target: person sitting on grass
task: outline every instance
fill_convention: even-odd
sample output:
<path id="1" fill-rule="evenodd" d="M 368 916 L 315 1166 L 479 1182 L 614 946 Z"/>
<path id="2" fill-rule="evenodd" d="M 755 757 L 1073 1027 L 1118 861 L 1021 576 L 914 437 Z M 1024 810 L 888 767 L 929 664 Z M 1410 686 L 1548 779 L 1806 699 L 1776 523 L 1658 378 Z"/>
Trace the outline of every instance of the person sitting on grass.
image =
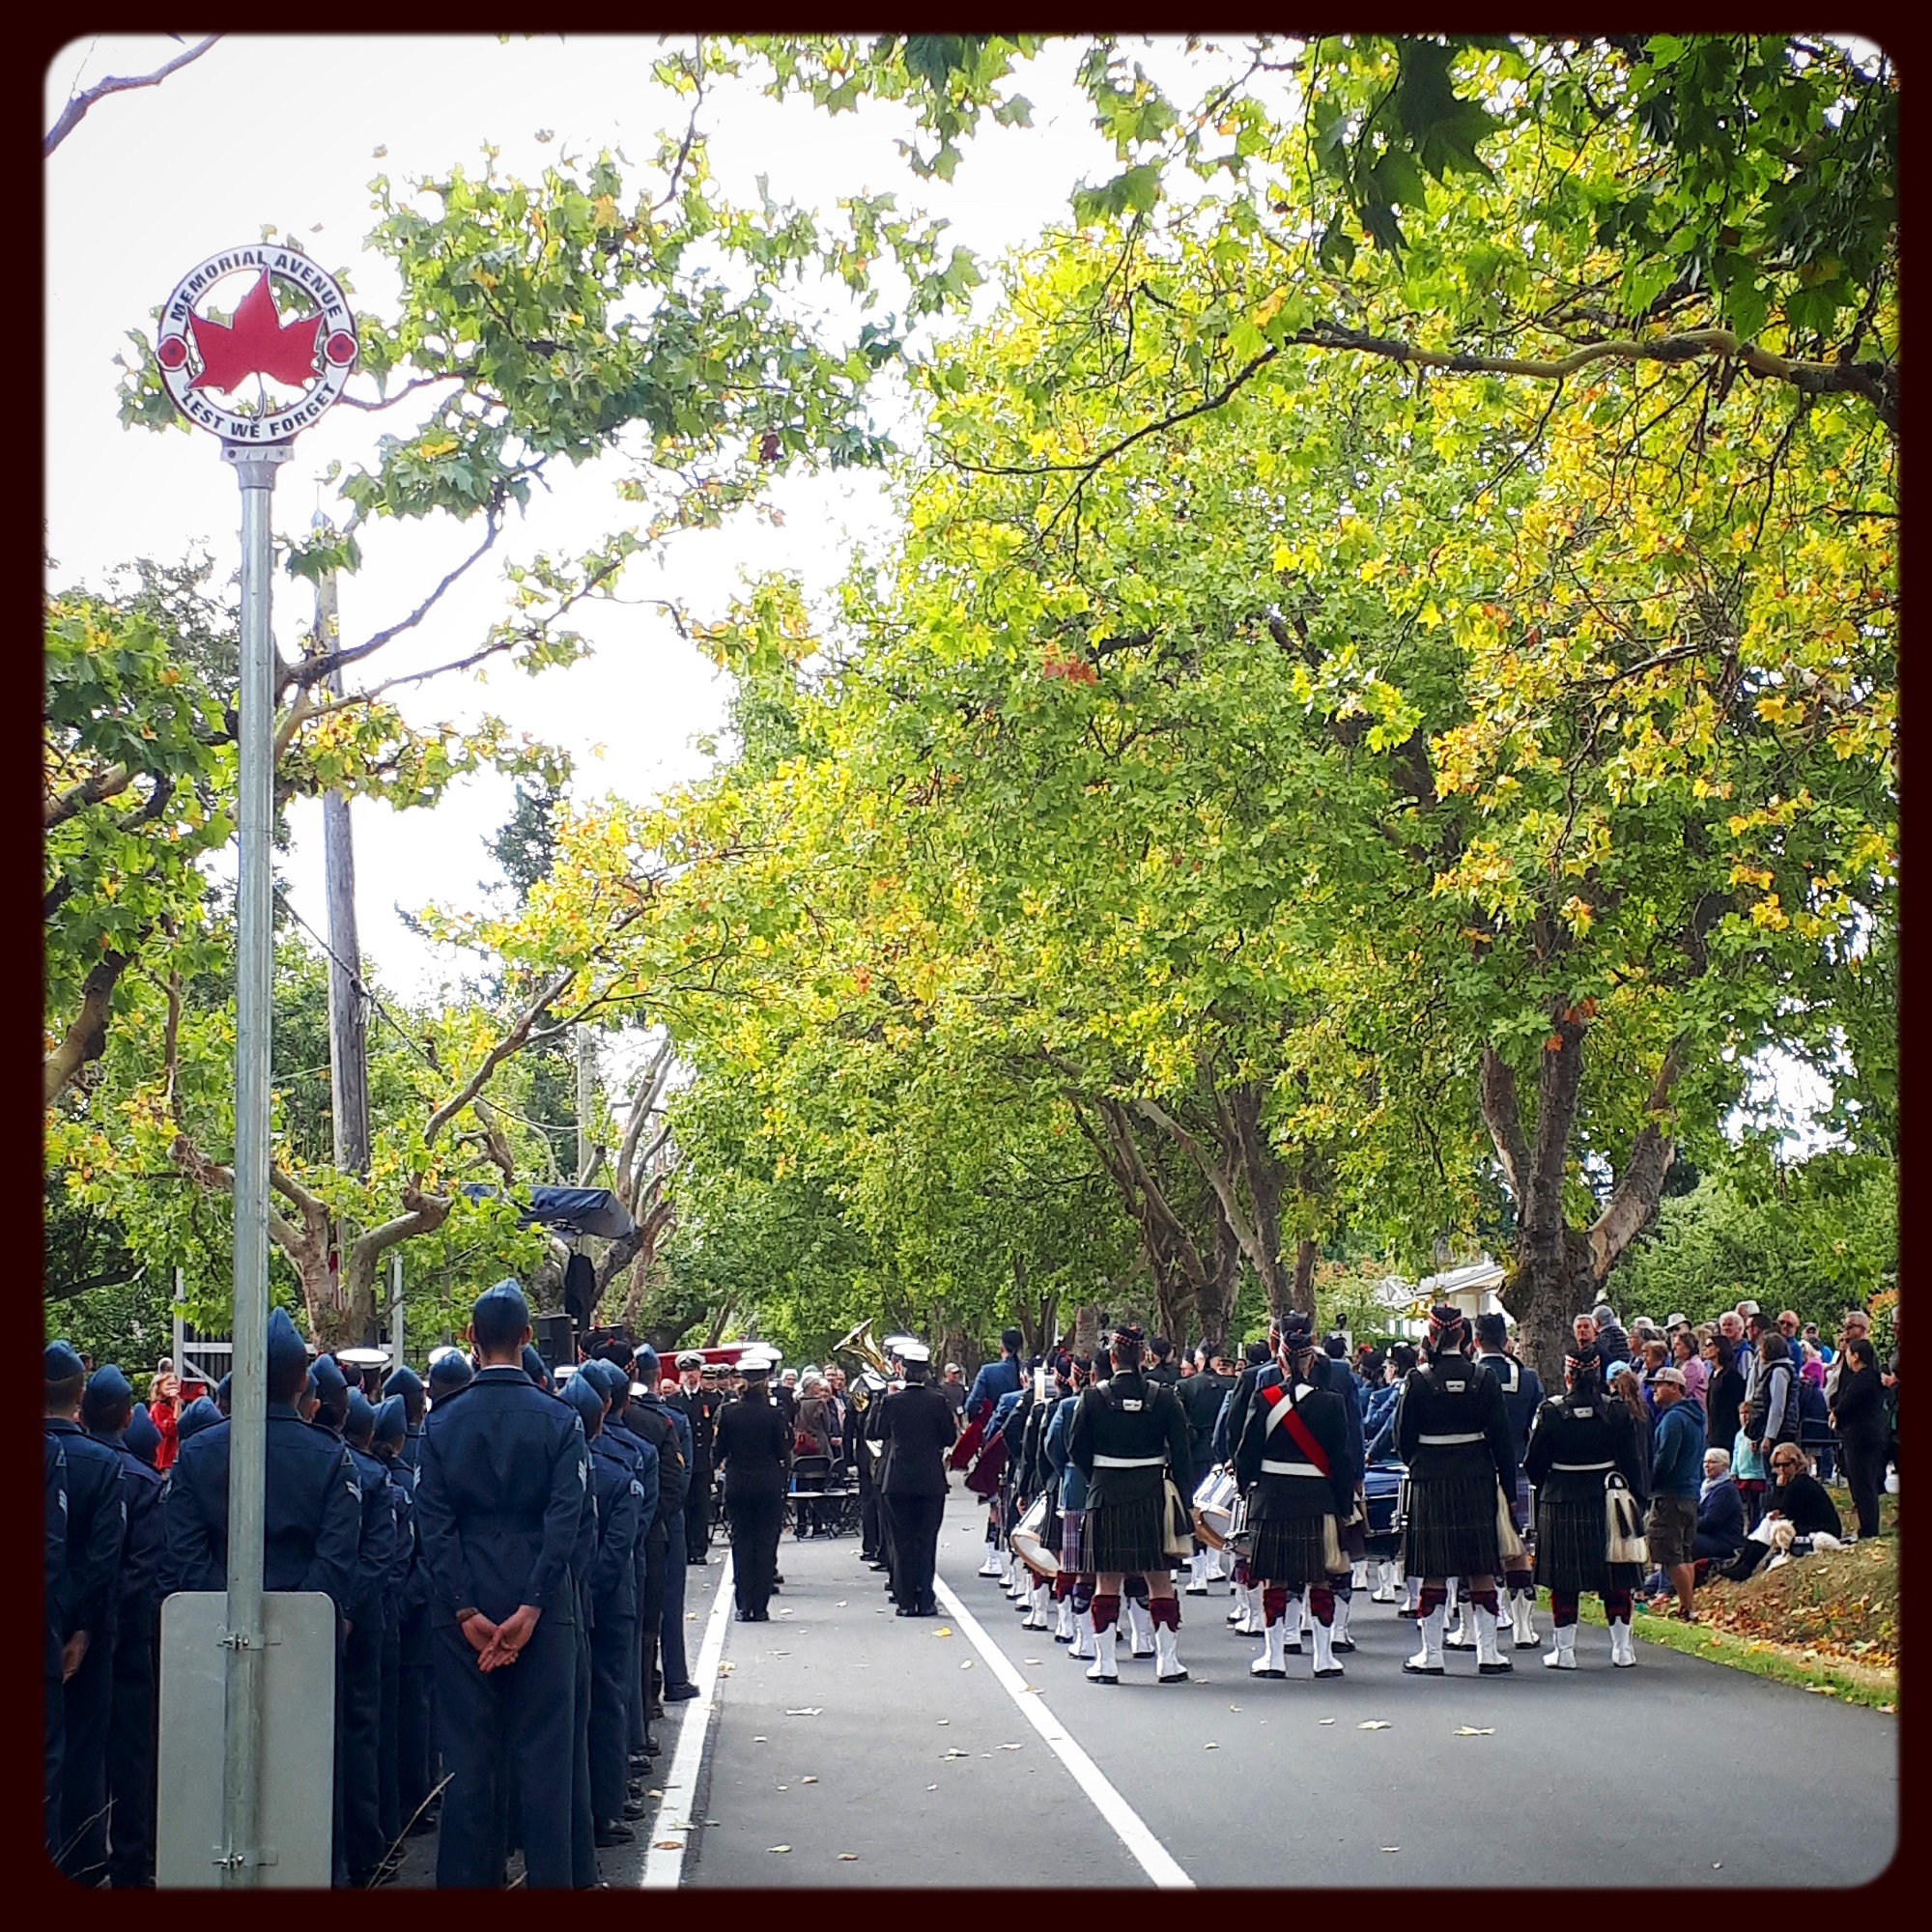
<path id="1" fill-rule="evenodd" d="M 1725 1575 L 1741 1582 L 1756 1572 L 1771 1553 L 1770 1531 L 1776 1524 L 1790 1523 L 1796 1541 L 1788 1553 L 1798 1556 L 1809 1553 L 1813 1537 L 1829 1536 L 1835 1544 L 1843 1539 L 1843 1525 L 1829 1492 L 1809 1471 L 1808 1462 L 1798 1445 L 1784 1441 L 1775 1448 L 1770 1463 L 1775 1485 L 1766 1496 L 1765 1518 Z"/>
<path id="2" fill-rule="evenodd" d="M 1706 1449 L 1702 1462 L 1704 1478 L 1699 1493 L 1696 1529 L 1693 1541 L 1693 1561 L 1697 1581 L 1703 1581 L 1712 1564 L 1723 1565 L 1735 1560 L 1746 1540 L 1746 1525 L 1742 1499 L 1730 1473 L 1731 1460 L 1728 1450 L 1714 1446 Z"/>

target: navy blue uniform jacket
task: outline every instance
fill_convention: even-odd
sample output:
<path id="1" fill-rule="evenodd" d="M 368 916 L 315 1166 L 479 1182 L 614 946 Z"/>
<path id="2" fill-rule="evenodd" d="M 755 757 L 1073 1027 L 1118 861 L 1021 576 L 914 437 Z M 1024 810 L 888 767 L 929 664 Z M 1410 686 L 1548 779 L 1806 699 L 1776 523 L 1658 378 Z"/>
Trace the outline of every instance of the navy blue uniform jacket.
<path id="1" fill-rule="evenodd" d="M 497 1624 L 526 1604 L 562 1622 L 577 1620 L 570 1567 L 588 1483 L 588 1452 L 581 1422 L 572 1409 L 535 1387 L 518 1367 L 486 1367 L 466 1386 L 442 1398 L 429 1414 L 416 1492 L 416 1524 L 420 1555 L 429 1578 L 433 1623 L 450 1625 L 458 1608 L 473 1607 Z"/>
<path id="2" fill-rule="evenodd" d="M 48 1418 L 43 1425 L 45 1435 L 57 1438 L 67 1462 L 67 1586 L 58 1612 L 62 1641 L 84 1629 L 97 1640 L 111 1636 L 115 1629 L 116 1580 L 125 1540 L 126 1519 L 119 1452 L 88 1435 L 72 1421 Z"/>
<path id="3" fill-rule="evenodd" d="M 360 1542 L 361 1493 L 346 1445 L 303 1422 L 292 1406 L 270 1402 L 267 1407 L 264 1588 L 270 1591 L 324 1591 L 333 1599 L 339 1615 L 349 1615 Z M 219 1591 L 226 1588 L 228 1494 L 231 1424 L 225 1419 L 203 1430 L 181 1446 L 162 1493 L 166 1548 L 162 1565 L 161 1595 L 178 1590 Z"/>

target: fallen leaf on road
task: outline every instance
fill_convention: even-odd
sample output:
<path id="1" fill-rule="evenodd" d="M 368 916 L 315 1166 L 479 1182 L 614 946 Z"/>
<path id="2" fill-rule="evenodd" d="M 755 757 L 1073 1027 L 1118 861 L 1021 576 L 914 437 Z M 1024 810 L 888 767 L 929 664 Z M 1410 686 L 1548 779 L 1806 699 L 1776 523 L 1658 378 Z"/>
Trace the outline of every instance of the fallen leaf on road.
<path id="1" fill-rule="evenodd" d="M 999 1746 L 999 1748 L 1003 1750 L 1017 1750 L 1022 1748 L 1022 1745 L 1018 1743 L 1007 1743 Z"/>
<path id="2" fill-rule="evenodd" d="M 839 1861 L 857 1861 L 858 1855 L 849 1853 L 843 1853 L 838 1855 Z"/>
<path id="3" fill-rule="evenodd" d="M 959 1759 L 969 1757 L 971 1752 L 955 1747 L 949 1747 L 943 1754 L 943 1760 Z"/>
<path id="4" fill-rule="evenodd" d="M 939 1787 L 935 1784 L 929 1784 L 925 1789 L 929 1792 L 935 1792 Z"/>
<path id="5" fill-rule="evenodd" d="M 933 1633 L 934 1638 L 941 1638 L 950 1637 L 952 1634 L 951 1627 L 943 1626 Z"/>
<path id="6" fill-rule="evenodd" d="M 843 1607 L 847 1606 L 847 1600 L 838 1600 L 836 1606 L 839 1607 Z M 856 1857 L 856 1855 L 840 1855 L 843 1856 L 849 1856 Z"/>
<path id="7" fill-rule="evenodd" d="M 959 1668 L 966 1669 L 974 1667 L 974 1660 L 969 1659 L 962 1662 Z"/>
<path id="8" fill-rule="evenodd" d="M 1332 1718 L 1318 1720 L 1319 1724 L 1325 1726 L 1334 1725 L 1338 1720 Z"/>
<path id="9" fill-rule="evenodd" d="M 786 1709 L 785 1715 L 795 1717 L 814 1717 L 822 1714 L 822 1707 L 801 1707 L 794 1709 Z"/>
<path id="10" fill-rule="evenodd" d="M 775 1788 L 781 1792 L 788 1791 L 788 1785 L 781 1784 Z"/>
<path id="11" fill-rule="evenodd" d="M 1358 1729 L 1366 1731 L 1374 1731 L 1392 1727 L 1389 1720 L 1368 1720 L 1358 1724 Z"/>
<path id="12" fill-rule="evenodd" d="M 767 1849 L 770 1853 L 776 1855 L 788 1854 L 792 1848 L 788 1845 L 778 1845 Z"/>
<path id="13" fill-rule="evenodd" d="M 703 1822 L 706 1827 L 717 1827 L 723 1822 L 714 1818 L 707 1818 Z"/>
<path id="14" fill-rule="evenodd" d="M 1229 1705 L 1229 1710 L 1234 1713 L 1238 1713 L 1241 1707 L 1234 1705 Z"/>
<path id="15" fill-rule="evenodd" d="M 1211 1750 L 1219 1747 L 1218 1744 L 1213 1742 L 1208 1742 L 1204 1747 L 1205 1749 Z"/>
<path id="16" fill-rule="evenodd" d="M 1042 1662 L 1042 1660 L 1037 1658 L 1027 1658 L 1022 1660 L 1024 1664 L 1037 1666 Z"/>
<path id="17" fill-rule="evenodd" d="M 758 1735 L 753 1737 L 753 1742 L 760 1743 L 768 1742 L 768 1738 L 762 1735 Z"/>
<path id="18" fill-rule="evenodd" d="M 661 1789 L 651 1789 L 646 1795 L 652 1798 L 660 1799 L 665 1795 Z"/>
<path id="19" fill-rule="evenodd" d="M 729 1674 L 735 1667 L 733 1662 L 727 1661 L 720 1662 L 719 1671 L 720 1676 Z"/>
<path id="20" fill-rule="evenodd" d="M 1488 1736 L 1494 1735 L 1494 1727 L 1470 1727 L 1465 1725 L 1458 1728 L 1454 1735 L 1465 1737 L 1476 1736 Z"/>
<path id="21" fill-rule="evenodd" d="M 799 1781 L 803 1784 L 814 1784 L 819 1781 L 816 1776 L 810 1776 L 802 1777 Z"/>
<path id="22" fill-rule="evenodd" d="M 660 1841 L 654 1841 L 654 1848 L 662 1850 L 674 1850 L 681 1849 L 679 1841 L 672 1839 Z"/>
<path id="23" fill-rule="evenodd" d="M 950 1725 L 950 1719 L 936 1719 L 937 1725 L 944 1726 Z"/>
<path id="24" fill-rule="evenodd" d="M 1385 1853 L 1396 1853 L 1400 1851 L 1400 1847 L 1381 1847 L 1380 1850 Z"/>

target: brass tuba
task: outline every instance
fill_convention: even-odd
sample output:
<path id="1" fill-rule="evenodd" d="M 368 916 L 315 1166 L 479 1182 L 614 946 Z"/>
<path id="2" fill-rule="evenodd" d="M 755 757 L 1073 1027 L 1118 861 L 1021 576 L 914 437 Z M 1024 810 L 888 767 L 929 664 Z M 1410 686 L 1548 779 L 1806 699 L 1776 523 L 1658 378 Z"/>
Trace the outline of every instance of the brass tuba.
<path id="1" fill-rule="evenodd" d="M 863 1362 L 883 1379 L 891 1379 L 891 1365 L 869 1336 L 873 1319 L 869 1318 L 858 1324 L 834 1347 L 834 1353 L 848 1353 Z M 856 1409 L 863 1413 L 866 1400 L 862 1389 L 854 1389 L 851 1399 Z"/>

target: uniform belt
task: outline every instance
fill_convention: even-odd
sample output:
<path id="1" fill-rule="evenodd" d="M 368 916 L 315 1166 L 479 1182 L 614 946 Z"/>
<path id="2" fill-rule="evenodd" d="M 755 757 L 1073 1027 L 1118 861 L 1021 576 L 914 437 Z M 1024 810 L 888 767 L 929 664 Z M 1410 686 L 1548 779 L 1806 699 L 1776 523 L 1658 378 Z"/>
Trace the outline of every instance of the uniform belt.
<path id="1" fill-rule="evenodd" d="M 1113 1457 L 1096 1453 L 1093 1460 L 1094 1468 L 1112 1468 L 1121 1469 L 1162 1466 L 1166 1460 L 1164 1455 L 1137 1458 Z"/>
<path id="2" fill-rule="evenodd" d="M 1611 1470 L 1615 1465 L 1612 1460 L 1587 1463 L 1572 1463 L 1553 1461 L 1550 1465 L 1552 1471 L 1575 1472 L 1600 1472 Z"/>
<path id="3" fill-rule="evenodd" d="M 1314 1464 L 1303 1462 L 1280 1462 L 1264 1460 L 1260 1466 L 1263 1472 L 1276 1475 L 1315 1477 L 1324 1479 L 1323 1472 Z"/>
<path id="4" fill-rule="evenodd" d="M 1456 1446 L 1481 1443 L 1485 1438 L 1480 1432 L 1437 1435 L 1422 1434 L 1417 1437 L 1420 1446 Z"/>

